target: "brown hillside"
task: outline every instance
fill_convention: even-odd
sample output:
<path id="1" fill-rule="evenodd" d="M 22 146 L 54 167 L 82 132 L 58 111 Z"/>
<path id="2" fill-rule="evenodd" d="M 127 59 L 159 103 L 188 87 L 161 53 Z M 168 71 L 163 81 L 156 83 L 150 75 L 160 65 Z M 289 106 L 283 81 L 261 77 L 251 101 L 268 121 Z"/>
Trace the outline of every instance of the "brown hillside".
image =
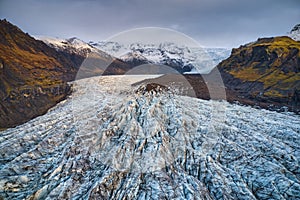
<path id="1" fill-rule="evenodd" d="M 59 52 L 40 41 L 38 41 L 23 32 L 17 27 L 4 20 L 0 20 L 0 128 L 5 128 L 17 125 L 46 112 L 51 107 L 64 98 L 69 93 L 70 89 L 66 82 L 74 79 L 78 67 L 84 58 L 77 55 L 66 54 Z"/>
<path id="2" fill-rule="evenodd" d="M 71 87 L 66 83 L 75 79 L 85 78 L 100 75 L 124 74 L 134 66 L 129 63 L 125 63 L 121 60 L 115 59 L 99 51 L 96 59 L 89 58 L 87 64 L 82 66 L 83 61 L 92 53 L 89 49 L 83 49 L 84 52 L 78 51 L 71 46 L 70 49 L 56 49 L 47 45 L 43 41 L 36 40 L 29 35 L 24 33 L 17 27 L 5 20 L 0 20 L 0 114 L 0 129 L 11 127 L 21 124 L 35 117 L 43 114 L 51 107 L 63 99 L 71 92 Z"/>

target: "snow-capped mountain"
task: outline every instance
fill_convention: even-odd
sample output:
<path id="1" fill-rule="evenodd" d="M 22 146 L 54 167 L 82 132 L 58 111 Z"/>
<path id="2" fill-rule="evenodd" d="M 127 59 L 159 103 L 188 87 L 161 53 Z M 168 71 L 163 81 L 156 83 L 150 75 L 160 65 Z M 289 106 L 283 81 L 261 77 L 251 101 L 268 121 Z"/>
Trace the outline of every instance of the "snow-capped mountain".
<path id="1" fill-rule="evenodd" d="M 83 56 L 86 57 L 88 53 L 98 51 L 97 49 L 85 42 L 75 37 L 67 39 L 57 38 L 50 37 L 44 36 L 36 36 L 35 38 L 39 40 L 41 40 L 51 47 L 52 47 L 59 51 L 66 51 L 66 52 L 78 54 Z"/>
<path id="2" fill-rule="evenodd" d="M 198 71 L 202 73 L 207 73 L 221 61 L 229 56 L 231 51 L 229 49 L 219 48 L 211 48 L 189 47 L 168 42 L 164 43 L 156 44 L 147 44 L 139 43 L 127 44 L 123 44 L 116 42 L 108 41 L 110 42 L 100 42 L 96 43 L 90 42 L 89 44 L 122 60 L 128 62 L 139 60 L 140 58 L 143 62 L 150 63 L 168 65 L 177 68 L 181 69 L 180 72 Z"/>
<path id="3" fill-rule="evenodd" d="M 41 40 L 49 46 L 56 49 L 62 56 L 66 56 L 74 61 L 78 66 L 78 70 L 75 79 L 85 78 L 94 76 L 105 75 L 110 75 L 123 74 L 132 68 L 132 65 L 124 62 L 116 58 L 105 52 L 100 50 L 77 38 L 63 39 L 47 37 L 35 37 Z"/>
<path id="4" fill-rule="evenodd" d="M 74 53 L 86 57 L 88 53 L 93 52 L 101 53 L 105 57 L 112 56 L 128 63 L 136 65 L 143 64 L 157 64 L 169 66 L 181 73 L 187 72 L 191 73 L 207 73 L 221 61 L 230 55 L 230 50 L 222 48 L 207 48 L 189 47 L 172 43 L 162 43 L 158 45 L 154 44 L 149 44 L 135 43 L 126 45 L 116 42 L 100 42 L 96 43 L 92 42 L 87 43 L 77 38 L 64 39 L 39 36 L 37 39 L 41 40 L 50 46 L 60 51 L 65 51 L 69 53 Z"/>
<path id="5" fill-rule="evenodd" d="M 5 199 L 300 199 L 300 168 L 299 164 L 300 154 L 299 116 L 291 113 L 279 113 L 231 104 L 223 101 L 208 101 L 174 94 L 171 89 L 145 85 L 132 87 L 131 84 L 152 77 L 140 76 L 103 76 L 75 81 L 72 97 L 60 103 L 46 114 L 17 127 L 0 132 L 0 196 Z"/>
<path id="6" fill-rule="evenodd" d="M 298 25 L 295 25 L 291 31 L 290 31 L 288 36 L 297 41 L 300 41 L 300 24 L 296 24 Z"/>

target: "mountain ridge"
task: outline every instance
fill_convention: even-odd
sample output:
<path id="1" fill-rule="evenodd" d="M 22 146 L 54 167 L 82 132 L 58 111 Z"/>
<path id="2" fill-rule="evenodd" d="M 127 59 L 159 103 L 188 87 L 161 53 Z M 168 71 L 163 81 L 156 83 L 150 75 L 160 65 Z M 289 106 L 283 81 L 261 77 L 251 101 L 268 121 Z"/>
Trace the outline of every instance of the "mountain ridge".
<path id="1" fill-rule="evenodd" d="M 299 112 L 300 73 L 300 42 L 294 40 L 286 36 L 281 37 L 263 38 L 259 39 L 255 42 L 245 45 L 243 45 L 236 49 L 233 49 L 230 57 L 219 64 L 217 68 L 221 73 L 226 87 L 236 92 L 240 95 L 258 102 L 266 102 L 271 104 L 273 103 L 279 105 L 281 104 Z"/>
<path id="2" fill-rule="evenodd" d="M 137 62 L 137 58 L 141 58 L 142 63 L 160 64 L 169 66 L 175 69 L 180 73 L 185 73 L 189 72 L 196 73 L 207 73 L 216 65 L 222 60 L 229 56 L 230 50 L 223 48 L 210 48 L 194 47 L 190 47 L 183 45 L 178 45 L 172 42 L 165 42 L 157 44 L 151 44 L 141 43 L 123 44 L 119 42 L 110 41 L 104 42 L 99 42 L 98 43 L 90 42 L 89 44 L 108 53 L 117 57 L 126 62 L 127 61 L 135 60 Z M 209 66 L 206 66 L 206 62 L 210 62 Z"/>

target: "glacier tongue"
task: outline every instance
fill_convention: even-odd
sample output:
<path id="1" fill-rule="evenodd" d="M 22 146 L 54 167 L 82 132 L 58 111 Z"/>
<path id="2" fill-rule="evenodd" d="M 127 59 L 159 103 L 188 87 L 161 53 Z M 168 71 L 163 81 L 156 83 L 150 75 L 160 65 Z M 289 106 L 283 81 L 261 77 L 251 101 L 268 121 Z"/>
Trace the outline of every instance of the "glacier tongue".
<path id="1" fill-rule="evenodd" d="M 167 90 L 141 92 L 135 88 L 131 88 L 130 84 L 146 78 L 142 76 L 108 76 L 80 80 L 75 83 L 75 90 L 72 97 L 61 103 L 47 113 L 20 126 L 0 132 L 0 197 L 11 199 L 179 199 L 295 199 L 300 198 L 300 129 L 299 116 L 288 113 L 279 113 L 215 101 L 208 101 L 177 95 Z"/>

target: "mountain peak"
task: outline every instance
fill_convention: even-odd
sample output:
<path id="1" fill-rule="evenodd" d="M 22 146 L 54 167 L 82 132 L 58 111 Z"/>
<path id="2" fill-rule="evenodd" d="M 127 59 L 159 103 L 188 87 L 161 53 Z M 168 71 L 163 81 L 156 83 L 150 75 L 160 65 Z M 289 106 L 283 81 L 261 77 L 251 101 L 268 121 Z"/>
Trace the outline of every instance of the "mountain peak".
<path id="1" fill-rule="evenodd" d="M 290 37 L 295 40 L 298 41 L 300 41 L 300 24 L 296 24 L 298 25 L 295 25 L 289 33 L 289 37 Z"/>
<path id="2" fill-rule="evenodd" d="M 59 51 L 65 51 L 70 53 L 74 53 L 84 57 L 86 57 L 88 53 L 92 52 L 97 50 L 94 48 L 89 44 L 81 40 L 76 37 L 72 37 L 68 39 L 64 39 L 55 37 L 39 36 L 36 36 L 36 39 L 40 40 L 47 44 L 49 46 Z"/>
<path id="3" fill-rule="evenodd" d="M 300 30 L 300 24 L 296 24 L 298 25 L 295 25 L 291 31 L 291 32 L 295 31 Z"/>

